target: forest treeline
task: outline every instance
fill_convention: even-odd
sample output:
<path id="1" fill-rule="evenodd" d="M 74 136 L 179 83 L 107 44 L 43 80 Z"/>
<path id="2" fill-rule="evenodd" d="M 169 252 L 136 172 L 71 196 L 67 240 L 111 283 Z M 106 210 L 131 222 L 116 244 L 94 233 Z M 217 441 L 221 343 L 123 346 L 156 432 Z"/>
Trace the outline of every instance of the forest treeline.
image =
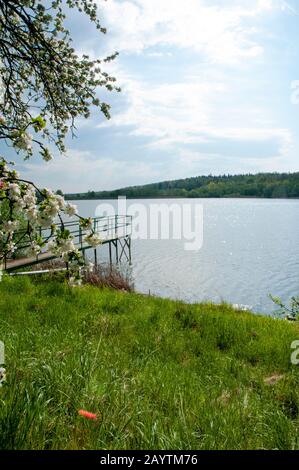
<path id="1" fill-rule="evenodd" d="M 109 191 L 89 191 L 85 193 L 79 193 L 67 194 L 65 198 L 72 199 L 105 199 L 116 198 L 119 196 L 125 196 L 128 198 L 169 198 L 173 197 L 190 198 L 213 198 L 232 197 L 285 198 L 299 198 L 299 172 L 294 173 L 267 173 L 238 175 L 206 176 L 201 176 L 137 186 L 133 186 Z"/>

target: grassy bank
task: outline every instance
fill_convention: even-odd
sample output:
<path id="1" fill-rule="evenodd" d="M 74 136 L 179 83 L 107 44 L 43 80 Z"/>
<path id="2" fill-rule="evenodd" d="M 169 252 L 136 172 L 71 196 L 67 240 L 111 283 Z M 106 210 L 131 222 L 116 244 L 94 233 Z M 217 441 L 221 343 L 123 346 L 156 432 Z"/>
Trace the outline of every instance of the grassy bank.
<path id="1" fill-rule="evenodd" d="M 6 352 L 7 384 L 0 390 L 0 448 L 5 449 L 148 449 L 152 448 L 179 449 L 298 449 L 299 403 L 299 366 L 290 365 L 291 342 L 299 337 L 299 326 L 287 322 L 236 311 L 226 305 L 217 306 L 208 304 L 190 306 L 176 302 L 91 287 L 72 288 L 53 280 L 46 280 L 35 283 L 29 278 L 12 278 L 0 282 L 0 339 L 5 342 Z M 78 415 L 79 408 L 97 413 L 98 421 L 89 421 Z"/>

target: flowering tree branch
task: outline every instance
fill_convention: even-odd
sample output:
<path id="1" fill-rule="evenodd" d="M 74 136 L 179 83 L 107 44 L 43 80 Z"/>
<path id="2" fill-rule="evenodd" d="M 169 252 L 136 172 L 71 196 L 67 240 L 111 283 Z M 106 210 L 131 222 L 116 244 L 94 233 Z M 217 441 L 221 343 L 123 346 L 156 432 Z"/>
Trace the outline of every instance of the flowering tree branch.
<path id="1" fill-rule="evenodd" d="M 69 130 L 74 135 L 76 117 L 82 116 L 88 118 L 90 114 L 90 107 L 94 106 L 109 119 L 109 105 L 97 97 L 96 92 L 99 86 L 109 91 L 120 90 L 115 85 L 115 79 L 103 70 L 103 64 L 114 59 L 117 53 L 103 59 L 92 60 L 86 55 L 79 56 L 73 48 L 69 32 L 64 26 L 66 8 L 76 8 L 86 14 L 101 34 L 107 33 L 96 18 L 97 3 L 89 0 L 58 0 L 51 2 L 51 8 L 46 8 L 43 2 L 36 0 L 0 0 L 0 76 L 2 80 L 2 90 L 3 100 L 0 99 L 0 138 L 13 145 L 15 149 L 24 151 L 26 159 L 33 155 L 33 142 L 39 146 L 42 157 L 47 161 L 52 158 L 46 142 L 53 142 L 61 152 L 65 152 L 64 139 Z M 29 132 L 30 128 L 39 134 L 39 138 L 35 140 Z"/>
<path id="2" fill-rule="evenodd" d="M 98 246 L 101 242 L 99 236 L 94 232 L 90 218 L 83 218 L 77 212 L 76 206 L 65 201 L 61 195 L 55 194 L 48 189 L 39 189 L 32 182 L 22 179 L 16 171 L 9 168 L 4 159 L 0 163 L 0 200 L 7 203 L 9 208 L 9 218 L 0 222 L 0 239 L 2 247 L 0 254 L 0 261 L 9 258 L 17 249 L 23 239 L 27 238 L 29 242 L 28 255 L 38 255 L 44 249 L 70 264 L 77 277 L 79 277 L 80 268 L 83 264 L 82 255 L 76 247 L 72 235 L 65 227 L 62 214 L 72 217 L 78 217 L 80 226 L 88 231 L 84 239 L 88 246 Z M 48 236 L 43 238 L 40 233 L 40 228 L 48 229 Z M 22 223 L 26 223 L 26 230 L 20 230 L 20 215 Z M 58 216 L 60 223 L 55 223 Z"/>
<path id="3" fill-rule="evenodd" d="M 55 145 L 61 153 L 65 151 L 64 140 L 68 132 L 74 135 L 76 118 L 80 117 L 89 118 L 91 106 L 96 107 L 109 120 L 109 105 L 97 96 L 97 91 L 100 87 L 106 91 L 121 91 L 115 84 L 115 78 L 103 71 L 103 65 L 116 57 L 117 52 L 103 59 L 92 60 L 86 55 L 79 56 L 73 47 L 69 31 L 64 26 L 67 9 L 76 9 L 87 16 L 101 34 L 107 33 L 97 18 L 97 2 L 93 0 L 50 0 L 46 7 L 44 1 L 36 0 L 0 0 L 0 140 L 11 146 L 26 159 L 38 152 L 46 162 L 52 159 L 49 144 Z M 101 241 L 90 225 L 91 221 L 78 216 L 75 206 L 64 201 L 63 197 L 47 189 L 39 189 L 33 182 L 25 180 L 1 157 L 0 164 L 0 262 L 13 254 L 24 239 L 30 241 L 30 252 L 37 255 L 45 248 L 77 268 L 83 263 L 81 255 L 76 248 L 70 232 L 65 228 L 63 215 L 78 217 L 81 227 L 89 230 L 86 236 L 86 242 L 92 246 L 97 246 Z M 40 227 L 49 230 L 49 236 L 43 240 L 39 234 Z M 26 230 L 19 231 L 21 223 L 26 226 Z M 7 209 L 5 217 L 2 212 Z"/>

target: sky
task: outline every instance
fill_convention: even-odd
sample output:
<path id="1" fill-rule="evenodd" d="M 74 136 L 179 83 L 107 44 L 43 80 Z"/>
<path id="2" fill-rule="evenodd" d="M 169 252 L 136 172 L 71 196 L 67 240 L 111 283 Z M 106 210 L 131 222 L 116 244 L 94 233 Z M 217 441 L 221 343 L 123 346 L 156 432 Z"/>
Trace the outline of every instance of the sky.
<path id="1" fill-rule="evenodd" d="M 101 35 L 80 13 L 68 15 L 68 25 L 74 38 L 76 50 L 94 57 L 102 57 L 117 50 L 120 56 L 105 69 L 116 77 L 123 92 L 106 95 L 100 89 L 97 96 L 110 100 L 112 117 L 108 122 L 102 115 L 92 113 L 91 118 L 77 122 L 77 139 L 67 139 L 67 157 L 56 153 L 53 161 L 45 164 L 38 155 L 23 163 L 18 159 L 18 166 L 26 176 L 40 185 L 69 192 L 112 189 L 128 186 L 208 174 L 234 174 L 273 171 L 299 171 L 299 0 L 135 0 L 98 0 L 100 22 L 107 27 L 107 35 Z"/>

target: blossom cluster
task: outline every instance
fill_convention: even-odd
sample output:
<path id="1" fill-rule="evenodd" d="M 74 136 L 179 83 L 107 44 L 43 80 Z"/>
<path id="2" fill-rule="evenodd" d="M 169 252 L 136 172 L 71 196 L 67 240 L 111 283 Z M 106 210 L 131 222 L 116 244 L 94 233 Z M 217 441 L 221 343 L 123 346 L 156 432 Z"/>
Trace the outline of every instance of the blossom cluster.
<path id="1" fill-rule="evenodd" d="M 8 165 L 3 158 L 0 162 L 0 205 L 1 212 L 6 210 L 6 215 L 2 214 L 0 221 L 0 261 L 11 256 L 18 248 L 18 244 L 25 242 L 30 246 L 27 250 L 28 255 L 37 255 L 43 251 L 51 253 L 63 259 L 68 265 L 71 272 L 72 282 L 80 279 L 80 271 L 84 263 L 83 257 L 77 248 L 72 234 L 65 227 L 63 214 L 69 217 L 77 217 L 84 234 L 85 230 L 84 242 L 89 246 L 96 247 L 101 243 L 101 239 L 92 228 L 92 222 L 90 218 L 83 218 L 78 215 L 76 206 L 66 201 L 63 197 L 46 188 L 38 189 L 33 183 L 21 179 L 19 174 Z M 41 229 L 46 229 L 47 237 L 41 237 Z"/>
<path id="2" fill-rule="evenodd" d="M 40 142 L 33 138 L 32 134 L 27 130 L 32 126 L 35 132 L 40 132 L 44 130 L 46 126 L 46 121 L 40 116 L 38 116 L 29 120 L 25 121 L 23 127 L 20 129 L 10 129 L 10 125 L 2 114 L 0 114 L 0 127 L 2 127 L 2 133 L 5 128 L 6 137 L 10 139 L 17 153 L 21 151 L 26 155 L 25 159 L 33 154 L 33 144 L 37 142 L 40 146 L 40 154 L 45 162 L 49 162 L 53 158 L 48 147 L 46 147 Z M 0 82 L 0 104 L 1 102 L 1 81 Z"/>

